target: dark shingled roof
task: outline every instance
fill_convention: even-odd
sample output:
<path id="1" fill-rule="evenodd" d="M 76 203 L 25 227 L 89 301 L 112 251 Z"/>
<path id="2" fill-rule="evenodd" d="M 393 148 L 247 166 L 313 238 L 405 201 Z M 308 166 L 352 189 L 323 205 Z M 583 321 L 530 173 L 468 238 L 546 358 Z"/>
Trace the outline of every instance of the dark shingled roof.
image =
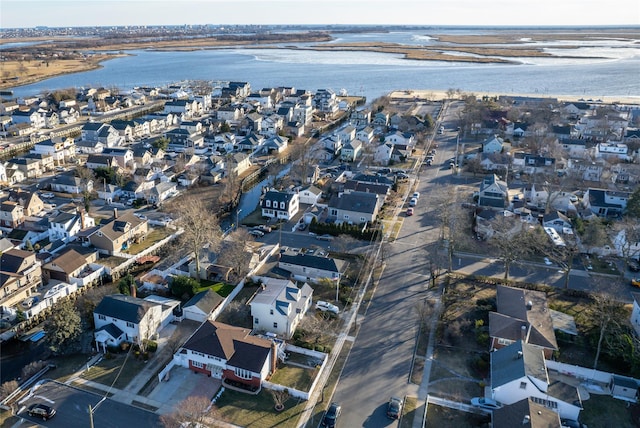
<path id="1" fill-rule="evenodd" d="M 198 307 L 202 311 L 207 314 L 214 310 L 214 309 L 220 305 L 224 299 L 217 293 L 210 289 L 198 293 L 193 296 L 189 301 L 184 304 L 183 308 L 194 306 Z"/>
<path id="2" fill-rule="evenodd" d="M 511 428 L 520 426 L 534 428 L 561 428 L 560 415 L 553 410 L 532 401 L 530 397 L 509 405 L 505 406 L 493 411 L 492 423 L 493 428 Z M 530 421 L 525 425 L 523 421 L 527 415 Z"/>
<path id="3" fill-rule="evenodd" d="M 271 341 L 254 336 L 250 336 L 250 330 L 244 328 L 231 326 L 218 322 L 206 320 L 185 344 L 183 348 L 226 360 L 228 365 L 256 373 L 260 372 L 269 356 L 271 348 Z"/>
<path id="4" fill-rule="evenodd" d="M 112 338 L 116 339 L 120 337 L 124 332 L 118 327 L 115 324 L 112 323 L 105 325 L 96 330 L 96 333 L 102 331 L 106 331 Z"/>
<path id="5" fill-rule="evenodd" d="M 116 295 L 105 296 L 97 307 L 95 308 L 94 313 L 96 313 L 121 320 L 138 324 L 150 307 L 155 305 L 142 299 L 121 294 L 114 294 Z"/>
<path id="6" fill-rule="evenodd" d="M 526 376 L 530 378 L 533 377 L 547 383 L 549 382 L 544 359 L 544 355 L 541 348 L 518 341 L 510 345 L 491 353 L 491 387 L 494 388 L 501 386 L 522 378 Z"/>
<path id="7" fill-rule="evenodd" d="M 310 255 L 292 255 L 282 254 L 280 257 L 280 263 L 286 263 L 301 266 L 309 267 L 334 272 L 340 272 L 340 267 L 335 259 Z"/>

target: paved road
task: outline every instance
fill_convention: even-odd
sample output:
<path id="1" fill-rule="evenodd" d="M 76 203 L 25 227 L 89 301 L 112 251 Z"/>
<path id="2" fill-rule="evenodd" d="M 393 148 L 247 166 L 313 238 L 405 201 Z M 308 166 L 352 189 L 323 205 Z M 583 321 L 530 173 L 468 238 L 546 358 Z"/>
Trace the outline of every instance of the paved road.
<path id="1" fill-rule="evenodd" d="M 414 182 L 415 188 L 421 195 L 413 217 L 404 217 L 404 223 L 396 240 L 386 245 L 384 254 L 386 266 L 364 316 L 359 318 L 360 329 L 339 381 L 333 400 L 342 404 L 343 411 L 339 427 L 376 427 L 397 426 L 399 422 L 386 418 L 386 406 L 390 396 L 417 395 L 417 386 L 409 384 L 409 379 L 419 320 L 417 307 L 426 299 L 434 299 L 434 292 L 429 290 L 429 277 L 426 262 L 428 256 L 424 249 L 424 244 L 438 239 L 438 230 L 432 217 L 420 214 L 429 206 L 428 188 L 443 175 L 451 175 L 452 171 L 434 166 L 422 170 L 419 181 Z M 453 155 L 452 149 L 441 144 L 435 159 L 442 162 Z"/>
<path id="2" fill-rule="evenodd" d="M 153 413 L 108 399 L 104 400 L 98 407 L 97 404 L 102 400 L 101 396 L 53 381 L 46 381 L 36 388 L 28 399 L 22 401 L 18 416 L 46 427 L 58 427 L 62 428 L 75 427 L 88 427 L 90 424 L 89 405 L 98 409 L 93 412 L 94 426 L 102 428 L 117 428 L 131 426 L 134 421 L 136 426 L 143 427 L 161 426 L 159 416 Z M 29 417 L 26 410 L 32 403 L 41 403 L 54 407 L 57 412 L 54 418 L 45 422 L 39 419 Z"/>

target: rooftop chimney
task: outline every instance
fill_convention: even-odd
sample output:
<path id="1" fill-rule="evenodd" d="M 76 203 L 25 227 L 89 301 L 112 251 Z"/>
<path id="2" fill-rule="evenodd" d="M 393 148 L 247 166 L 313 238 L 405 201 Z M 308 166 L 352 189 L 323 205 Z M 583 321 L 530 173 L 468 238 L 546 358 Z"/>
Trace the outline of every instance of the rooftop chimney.
<path id="1" fill-rule="evenodd" d="M 518 351 L 517 355 L 517 359 L 522 359 L 523 355 L 523 352 L 522 351 Z"/>
<path id="2" fill-rule="evenodd" d="M 115 220 L 116 219 L 118 218 L 118 213 L 117 208 L 114 208 L 113 211 Z"/>
<path id="3" fill-rule="evenodd" d="M 531 310 L 533 305 L 533 302 L 530 300 L 529 300 L 526 305 L 527 310 Z"/>
<path id="4" fill-rule="evenodd" d="M 524 342 L 526 339 L 526 335 L 527 329 L 526 325 L 522 325 L 521 328 L 521 338 Z"/>

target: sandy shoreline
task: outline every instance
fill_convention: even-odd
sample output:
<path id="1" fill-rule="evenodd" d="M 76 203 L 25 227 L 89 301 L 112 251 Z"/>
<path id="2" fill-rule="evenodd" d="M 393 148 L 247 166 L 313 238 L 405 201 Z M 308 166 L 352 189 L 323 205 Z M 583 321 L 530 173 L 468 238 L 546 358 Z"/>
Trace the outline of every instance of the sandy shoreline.
<path id="1" fill-rule="evenodd" d="M 581 101 L 592 102 L 598 100 L 605 104 L 623 104 L 640 105 L 640 96 L 607 96 L 577 95 L 530 94 L 522 93 L 502 93 L 488 92 L 460 91 L 464 95 L 474 95 L 477 97 L 508 97 L 547 98 L 556 99 L 560 101 L 575 102 Z M 410 100 L 415 98 L 433 100 L 443 100 L 449 98 L 446 91 L 441 90 L 419 89 L 412 89 L 410 90 L 397 90 L 388 94 L 389 98 L 401 100 Z M 458 94 L 454 94 L 453 98 L 459 98 Z"/>

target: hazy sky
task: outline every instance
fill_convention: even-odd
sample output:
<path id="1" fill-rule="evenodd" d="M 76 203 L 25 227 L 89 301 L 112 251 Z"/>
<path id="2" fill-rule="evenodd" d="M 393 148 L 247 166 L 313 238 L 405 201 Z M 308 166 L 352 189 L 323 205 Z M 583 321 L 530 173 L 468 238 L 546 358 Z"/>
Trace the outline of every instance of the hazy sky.
<path id="1" fill-rule="evenodd" d="M 410 24 L 433 25 L 493 25 L 508 26 L 531 25 L 551 26 L 568 25 L 640 25 L 640 1 L 636 0 L 415 0 L 353 0 L 331 1 L 307 0 L 186 0 L 159 1 L 151 0 L 0 0 L 0 28 L 47 26 L 53 27 L 74 26 L 214 24 Z"/>

